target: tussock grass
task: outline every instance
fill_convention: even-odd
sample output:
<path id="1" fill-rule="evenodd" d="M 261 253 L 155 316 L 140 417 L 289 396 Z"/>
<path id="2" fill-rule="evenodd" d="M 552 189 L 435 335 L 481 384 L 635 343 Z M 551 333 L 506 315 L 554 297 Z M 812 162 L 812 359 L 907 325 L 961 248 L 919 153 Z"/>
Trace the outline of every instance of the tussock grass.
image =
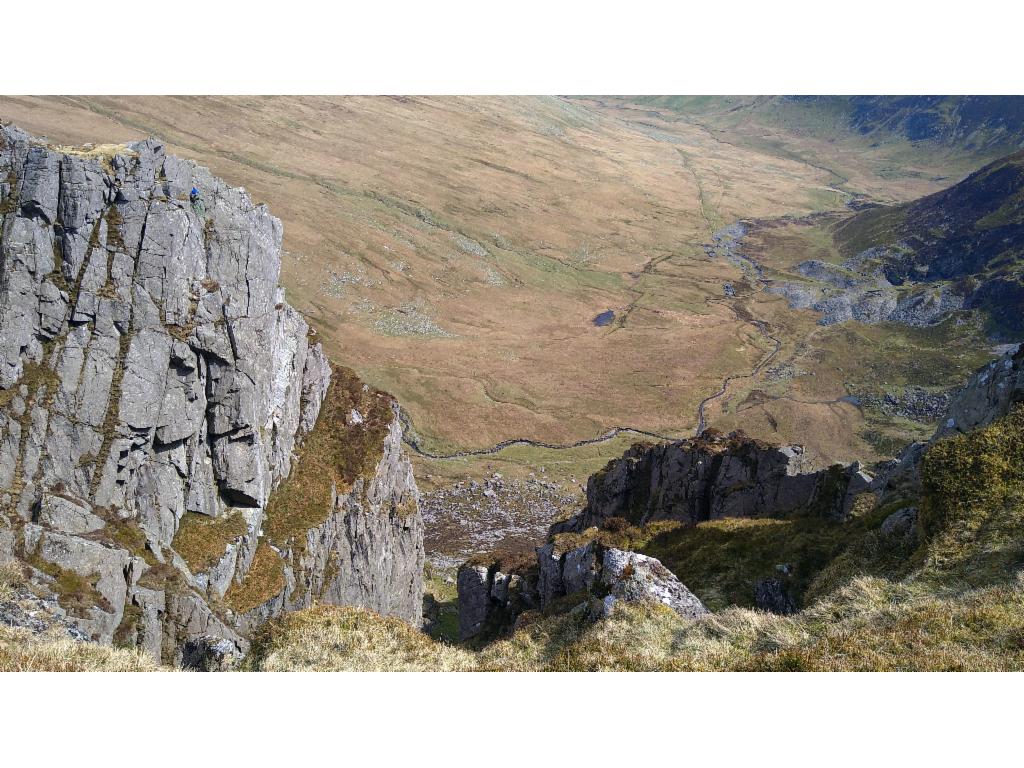
<path id="1" fill-rule="evenodd" d="M 465 671 L 474 668 L 474 656 L 470 652 L 442 643 L 438 643 L 399 619 L 379 616 L 367 610 L 350 607 L 316 606 L 271 623 L 254 645 L 254 649 L 247 662 L 251 669 L 259 671 Z"/>
<path id="2" fill-rule="evenodd" d="M 13 628 L 0 625 L 0 672 L 18 672 L 22 671 L 43 672 L 137 672 L 158 671 L 162 669 L 149 656 L 139 650 L 119 649 L 88 642 L 76 641 L 58 633 L 37 635 L 26 629 Z"/>
<path id="3" fill-rule="evenodd" d="M 590 623 L 580 614 L 569 614 L 541 621 L 483 650 L 479 657 L 479 669 L 538 671 L 812 671 L 869 671 L 1024 670 L 1024 584 L 1019 581 L 1012 586 L 987 588 L 952 598 L 933 597 L 881 579 L 868 578 L 857 580 L 792 618 L 735 607 L 690 623 L 661 605 L 618 605 L 606 621 Z"/>

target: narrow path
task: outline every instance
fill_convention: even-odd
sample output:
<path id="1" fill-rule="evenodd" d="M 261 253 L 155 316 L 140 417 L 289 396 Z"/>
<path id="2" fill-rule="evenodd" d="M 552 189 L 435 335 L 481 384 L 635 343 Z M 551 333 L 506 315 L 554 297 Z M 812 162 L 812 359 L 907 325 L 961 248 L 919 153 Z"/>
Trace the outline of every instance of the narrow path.
<path id="1" fill-rule="evenodd" d="M 703 184 L 700 177 L 691 164 L 688 154 L 682 149 L 676 148 L 680 156 L 683 165 L 693 178 L 698 191 L 698 199 L 700 207 L 700 212 L 708 232 L 708 236 L 713 236 L 715 231 L 715 227 L 708 213 L 709 206 L 706 199 L 706 195 Z"/>

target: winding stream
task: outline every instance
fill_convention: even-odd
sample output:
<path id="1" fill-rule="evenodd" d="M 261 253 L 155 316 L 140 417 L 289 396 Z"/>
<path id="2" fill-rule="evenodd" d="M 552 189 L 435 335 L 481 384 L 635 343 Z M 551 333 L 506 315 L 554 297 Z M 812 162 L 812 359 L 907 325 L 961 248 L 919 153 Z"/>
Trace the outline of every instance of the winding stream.
<path id="1" fill-rule="evenodd" d="M 670 436 L 628 426 L 615 427 L 595 437 L 564 444 L 549 443 L 526 438 L 512 438 L 483 449 L 457 451 L 449 453 L 433 453 L 422 446 L 409 416 L 404 410 L 399 409 L 399 418 L 403 428 L 403 442 L 418 455 L 430 459 L 452 459 L 494 455 L 511 446 L 525 446 L 553 450 L 568 450 L 606 442 L 624 434 L 632 434 L 657 440 L 673 442 L 684 438 Z M 711 244 L 705 247 L 710 257 L 722 256 L 740 268 L 749 279 L 762 291 L 765 283 L 762 266 L 740 252 L 737 244 L 747 233 L 747 227 L 742 223 L 736 223 L 714 233 Z M 749 372 L 744 374 L 732 374 L 724 378 L 719 390 L 700 401 L 697 410 L 697 425 L 694 435 L 699 436 L 706 427 L 706 407 L 728 393 L 731 382 L 755 376 L 774 360 L 780 351 L 782 344 L 781 340 L 771 334 L 765 322 L 747 316 L 735 308 L 730 301 L 727 305 L 739 319 L 754 326 L 762 337 L 772 342 L 773 346 Z"/>
<path id="2" fill-rule="evenodd" d="M 746 277 L 760 290 L 764 290 L 765 280 L 763 267 L 739 250 L 739 242 L 748 233 L 748 227 L 742 222 L 738 222 L 715 233 L 712 238 L 713 243 L 705 248 L 711 256 L 722 256 L 741 269 Z M 782 347 L 782 340 L 770 334 L 766 322 L 744 315 L 730 302 L 726 304 L 738 319 L 754 326 L 762 337 L 772 342 L 772 349 L 765 354 L 749 373 L 728 375 L 724 380 L 719 390 L 705 398 L 698 404 L 695 435 L 699 436 L 706 427 L 706 407 L 721 398 L 728 392 L 730 384 L 735 381 L 754 377 L 775 359 Z"/>
<path id="3" fill-rule="evenodd" d="M 433 453 L 422 447 L 416 435 L 409 416 L 404 410 L 399 410 L 399 418 L 403 426 L 403 442 L 420 456 L 431 459 L 450 459 L 492 455 L 510 447 L 519 445 L 554 450 L 567 450 L 606 442 L 624 434 L 633 434 L 658 440 L 673 442 L 682 438 L 664 435 L 632 427 L 616 427 L 596 437 L 565 444 L 548 443 L 527 438 L 515 438 L 506 440 L 487 448 L 461 451 L 443 454 Z"/>

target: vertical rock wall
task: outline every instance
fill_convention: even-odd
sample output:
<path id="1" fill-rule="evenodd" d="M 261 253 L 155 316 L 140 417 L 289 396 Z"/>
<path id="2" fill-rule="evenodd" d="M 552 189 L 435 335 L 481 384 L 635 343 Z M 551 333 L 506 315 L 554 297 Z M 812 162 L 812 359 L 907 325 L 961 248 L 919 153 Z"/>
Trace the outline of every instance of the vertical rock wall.
<path id="1" fill-rule="evenodd" d="M 551 532 L 580 531 L 613 517 L 621 517 L 638 526 L 657 520 L 678 520 L 688 524 L 731 517 L 767 517 L 806 511 L 841 520 L 846 517 L 857 494 L 867 491 L 871 479 L 858 464 L 838 465 L 819 471 L 804 472 L 803 449 L 799 446 L 775 446 L 737 434 L 722 435 L 708 429 L 700 438 L 656 445 L 637 444 L 587 480 L 587 507 L 578 515 L 553 527 Z"/>
<path id="2" fill-rule="evenodd" d="M 282 226 L 268 210 L 192 163 L 167 155 L 156 139 L 110 149 L 51 147 L 8 125 L 0 131 L 0 545 L 30 566 L 35 589 L 60 595 L 71 620 L 96 641 L 143 645 L 156 653 L 180 656 L 181 643 L 207 634 L 226 638 L 242 651 L 245 633 L 262 618 L 293 606 L 288 594 L 302 581 L 304 605 L 316 599 L 358 603 L 418 622 L 422 539 L 415 486 L 393 426 L 378 466 L 325 512 L 331 532 L 314 533 L 335 556 L 288 561 L 281 594 L 243 616 L 222 601 L 230 589 L 243 590 L 255 564 L 265 576 L 274 557 L 290 558 L 261 538 L 271 493 L 290 475 L 296 449 L 315 424 L 331 382 L 331 368 L 302 317 L 286 303 L 279 281 Z M 410 508 L 400 525 L 388 524 L 392 505 Z"/>

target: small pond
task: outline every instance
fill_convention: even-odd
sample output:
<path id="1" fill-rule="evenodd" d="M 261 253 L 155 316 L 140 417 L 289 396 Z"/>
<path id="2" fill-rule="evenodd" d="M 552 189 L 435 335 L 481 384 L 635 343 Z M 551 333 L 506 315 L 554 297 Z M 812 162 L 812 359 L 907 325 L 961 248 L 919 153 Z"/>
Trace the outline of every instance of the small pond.
<path id="1" fill-rule="evenodd" d="M 616 316 L 613 310 L 607 310 L 594 317 L 592 321 L 595 326 L 603 327 L 611 324 Z"/>

